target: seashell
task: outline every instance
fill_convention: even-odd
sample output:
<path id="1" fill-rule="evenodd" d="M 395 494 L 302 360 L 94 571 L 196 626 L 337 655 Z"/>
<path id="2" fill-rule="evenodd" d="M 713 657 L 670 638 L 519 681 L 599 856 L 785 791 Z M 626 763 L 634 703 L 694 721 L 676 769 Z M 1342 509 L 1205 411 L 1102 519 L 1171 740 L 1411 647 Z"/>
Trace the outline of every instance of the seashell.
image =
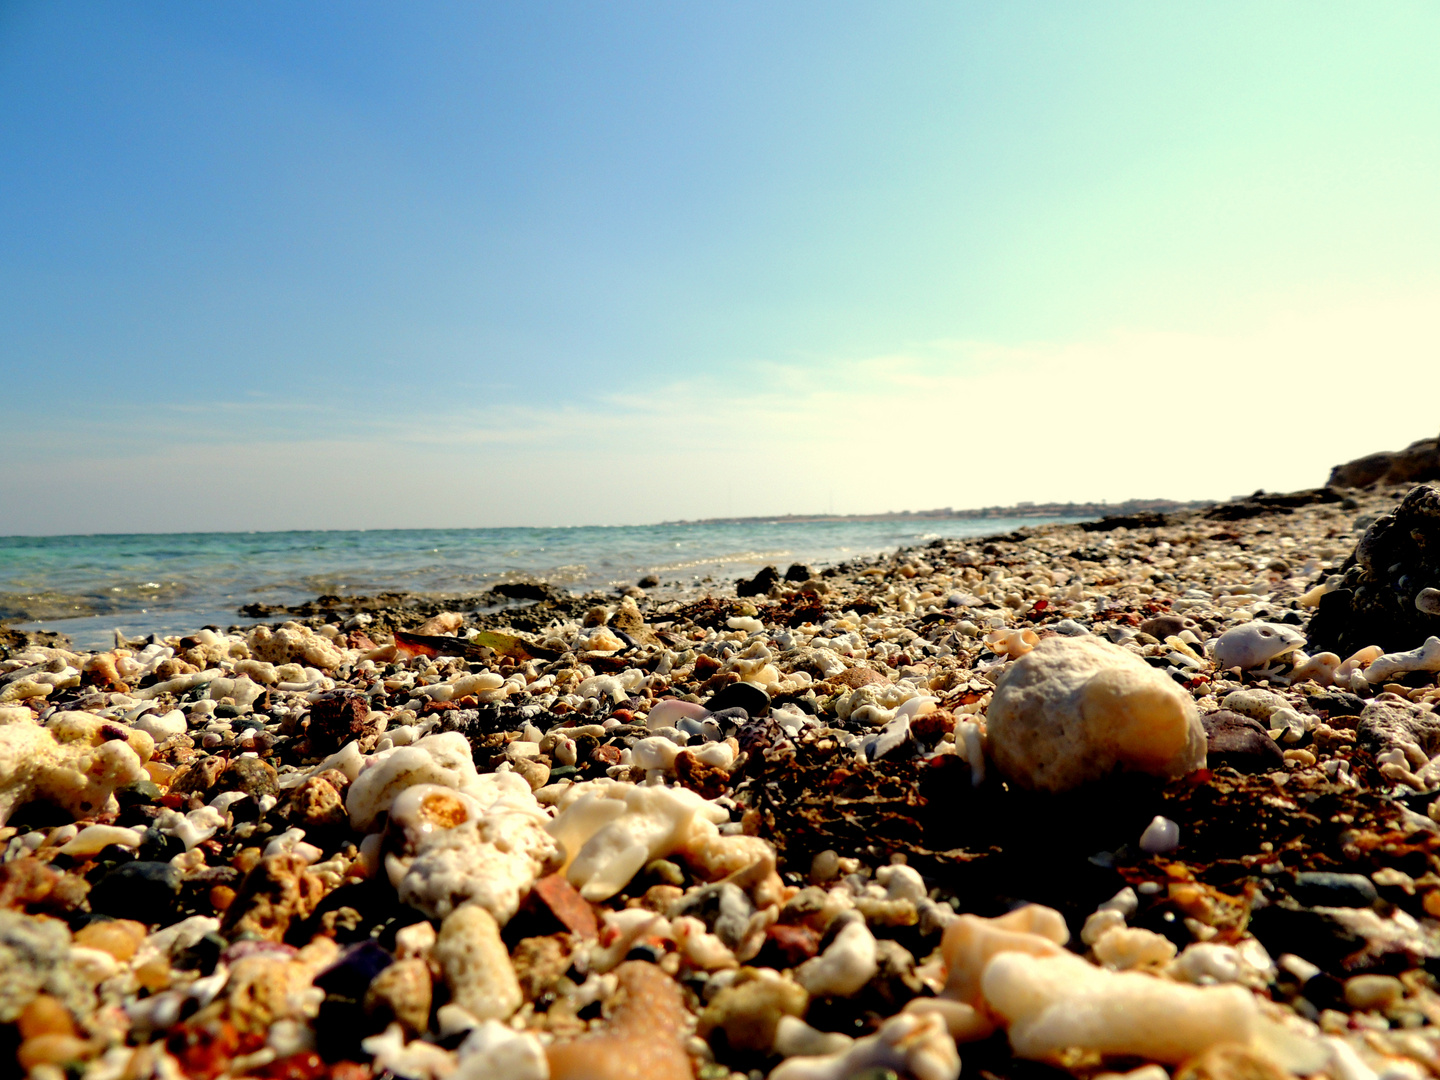
<path id="1" fill-rule="evenodd" d="M 1014 660 L 1030 652 L 1040 641 L 1034 631 L 1027 629 L 1007 629 L 1001 628 L 993 631 L 985 636 L 984 642 L 996 655 L 1007 655 Z"/>
<path id="2" fill-rule="evenodd" d="M 1220 669 L 1239 668 L 1243 670 L 1259 667 L 1304 645 L 1304 636 L 1290 626 L 1264 622 L 1249 622 L 1228 630 L 1212 643 L 1211 653 Z"/>

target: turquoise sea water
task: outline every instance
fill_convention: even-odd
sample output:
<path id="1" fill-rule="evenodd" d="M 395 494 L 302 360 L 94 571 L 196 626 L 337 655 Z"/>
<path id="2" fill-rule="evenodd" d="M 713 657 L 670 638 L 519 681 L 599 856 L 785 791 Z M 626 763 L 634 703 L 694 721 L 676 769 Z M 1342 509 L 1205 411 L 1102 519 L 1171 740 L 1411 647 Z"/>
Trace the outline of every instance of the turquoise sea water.
<path id="1" fill-rule="evenodd" d="M 766 563 L 804 562 L 815 568 L 936 538 L 993 535 L 1054 519 L 991 519 L 979 520 L 721 523 L 604 527 L 282 532 L 0 537 L 0 618 L 25 628 L 59 630 L 87 648 L 110 644 L 117 626 L 128 635 L 188 631 L 207 624 L 228 625 L 243 621 L 236 610 L 245 602 L 297 603 L 324 593 L 353 594 L 389 590 L 474 596 L 500 581 L 539 578 L 575 591 L 607 590 L 654 573 L 667 585 L 690 586 L 752 574 Z"/>

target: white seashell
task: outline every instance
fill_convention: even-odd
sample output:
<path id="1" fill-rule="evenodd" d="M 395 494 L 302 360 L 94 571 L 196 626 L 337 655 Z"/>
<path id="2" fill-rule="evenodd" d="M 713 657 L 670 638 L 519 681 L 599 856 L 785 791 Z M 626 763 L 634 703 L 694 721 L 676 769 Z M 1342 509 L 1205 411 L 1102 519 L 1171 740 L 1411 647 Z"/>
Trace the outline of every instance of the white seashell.
<path id="1" fill-rule="evenodd" d="M 1033 630 L 1025 629 L 1002 629 L 992 631 L 984 637 L 984 641 L 995 654 L 1017 658 L 1027 654 L 1038 644 L 1039 639 Z"/>
<path id="2" fill-rule="evenodd" d="M 1251 622 L 1234 627 L 1223 634 L 1212 644 L 1211 651 L 1218 667 L 1225 669 L 1240 668 L 1244 670 L 1263 666 L 1272 660 L 1291 652 L 1304 644 L 1304 636 L 1290 626 L 1263 622 Z"/>

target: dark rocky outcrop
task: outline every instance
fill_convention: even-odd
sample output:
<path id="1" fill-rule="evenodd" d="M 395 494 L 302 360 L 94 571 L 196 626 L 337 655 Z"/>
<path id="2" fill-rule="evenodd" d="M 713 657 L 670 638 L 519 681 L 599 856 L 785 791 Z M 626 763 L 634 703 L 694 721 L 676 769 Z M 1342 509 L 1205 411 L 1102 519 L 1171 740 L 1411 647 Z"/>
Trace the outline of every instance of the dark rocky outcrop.
<path id="1" fill-rule="evenodd" d="M 1396 484 L 1421 482 L 1440 479 L 1440 439 L 1432 437 L 1418 440 L 1402 450 L 1393 452 L 1385 451 L 1368 455 L 1334 467 L 1327 482 L 1329 487 L 1363 487 L 1376 483 Z"/>
<path id="2" fill-rule="evenodd" d="M 1417 647 L 1429 636 L 1440 634 L 1440 616 L 1420 610 L 1415 601 L 1426 588 L 1440 587 L 1440 491 L 1431 485 L 1420 485 L 1409 492 L 1394 510 L 1373 522 L 1343 565 L 1341 587 L 1323 596 L 1308 629 L 1311 648 L 1329 650 L 1345 655 L 1376 643 L 1389 652 Z"/>

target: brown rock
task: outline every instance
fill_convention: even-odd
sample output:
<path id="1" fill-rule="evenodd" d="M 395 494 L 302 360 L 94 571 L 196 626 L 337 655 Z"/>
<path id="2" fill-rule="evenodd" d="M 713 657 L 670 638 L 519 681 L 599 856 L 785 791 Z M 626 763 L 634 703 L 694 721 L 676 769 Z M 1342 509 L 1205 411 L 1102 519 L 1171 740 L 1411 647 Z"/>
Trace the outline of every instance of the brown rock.
<path id="1" fill-rule="evenodd" d="M 1283 751 L 1258 720 L 1227 710 L 1219 710 L 1201 717 L 1207 736 L 1207 762 L 1210 768 L 1228 766 L 1242 773 L 1256 773 L 1285 769 Z"/>
<path id="2" fill-rule="evenodd" d="M 436 614 L 423 622 L 409 633 L 421 635 L 452 635 L 464 624 L 464 616 L 458 612 L 449 611 Z"/>
<path id="3" fill-rule="evenodd" d="M 336 691 L 319 696 L 312 704 L 306 733 L 312 753 L 329 755 L 351 740 L 363 738 L 374 732 L 375 724 L 366 720 L 370 711 L 368 700 L 363 695 L 346 691 Z"/>
<path id="4" fill-rule="evenodd" d="M 229 979 L 226 985 L 225 1016 L 242 1032 L 263 1033 L 278 1020 L 296 1016 L 305 991 L 310 985 L 315 972 L 304 964 L 293 962 L 289 953 L 268 952 L 241 957 L 231 965 Z"/>
<path id="5" fill-rule="evenodd" d="M 380 972 L 368 986 L 364 1000 L 364 1009 L 372 1019 L 376 1030 L 381 1030 L 393 1020 L 399 1022 L 411 1035 L 425 1032 L 428 1028 L 432 1001 L 433 983 L 428 965 L 421 957 L 398 960 Z"/>
<path id="6" fill-rule="evenodd" d="M 734 983 L 718 992 L 698 1018 L 697 1034 L 711 1042 L 716 1049 L 765 1054 L 771 1050 L 779 1020 L 783 1015 L 802 1016 L 808 1004 L 808 993 L 790 978 L 777 979 L 764 976 L 754 968 L 740 968 Z"/>
<path id="7" fill-rule="evenodd" d="M 58 872 L 34 857 L 25 856 L 0 865 L 0 909 L 13 909 L 21 911 L 32 908 L 41 911 L 65 912 L 77 908 L 89 892 L 89 884 L 77 875 Z"/>
<path id="8" fill-rule="evenodd" d="M 264 858 L 247 874 L 235 899 L 225 914 L 221 930 L 232 938 L 249 934 L 264 940 L 281 943 L 293 920 L 308 918 L 325 894 L 326 886 L 318 876 L 309 873 L 306 862 L 298 855 L 283 853 Z"/>
<path id="9" fill-rule="evenodd" d="M 715 799 L 724 794 L 728 788 L 731 772 L 721 767 L 705 763 L 688 750 L 682 750 L 677 754 L 674 766 L 678 782 L 682 786 L 698 793 L 708 799 Z"/>
<path id="10" fill-rule="evenodd" d="M 341 794 L 332 783 L 320 776 L 315 776 L 305 781 L 291 797 L 286 813 L 288 819 L 304 828 L 329 827 L 348 824 L 348 817 Z"/>
<path id="11" fill-rule="evenodd" d="M 228 763 L 225 758 L 213 755 L 194 759 L 173 774 L 168 791 L 173 794 L 187 794 L 196 793 L 204 795 L 216 787 Z"/>
<path id="12" fill-rule="evenodd" d="M 155 670 L 156 681 L 165 681 L 178 676 L 197 673 L 201 668 L 177 658 L 172 658 L 161 662 Z"/>
<path id="13" fill-rule="evenodd" d="M 914 718 L 911 722 L 911 730 L 917 741 L 927 744 L 937 743 L 946 733 L 954 730 L 956 722 L 954 715 L 946 710 L 937 710 Z"/>
<path id="14" fill-rule="evenodd" d="M 524 938 L 516 946 L 512 954 L 512 962 L 525 1000 L 534 1002 L 553 994 L 559 980 L 569 969 L 573 956 L 569 934 L 557 934 L 548 936 Z"/>
<path id="15" fill-rule="evenodd" d="M 276 796 L 279 792 L 277 773 L 271 765 L 256 757 L 242 756 L 231 760 L 219 777 L 218 787 L 222 790 L 243 792 L 258 800 L 265 796 Z"/>
<path id="16" fill-rule="evenodd" d="M 622 752 L 620 747 L 610 744 L 600 744 L 590 753 L 590 760 L 598 763 L 605 767 L 610 767 L 620 764 Z"/>
<path id="17" fill-rule="evenodd" d="M 692 1080 L 693 1070 L 684 1046 L 689 1018 L 678 985 L 654 965 L 640 961 L 626 961 L 614 971 L 620 986 L 607 1025 L 598 1032 L 547 1047 L 552 1080 Z"/>
<path id="18" fill-rule="evenodd" d="M 828 680 L 832 685 L 849 689 L 856 689 L 862 686 L 886 682 L 885 678 L 873 669 L 860 665 L 855 665 Z"/>

